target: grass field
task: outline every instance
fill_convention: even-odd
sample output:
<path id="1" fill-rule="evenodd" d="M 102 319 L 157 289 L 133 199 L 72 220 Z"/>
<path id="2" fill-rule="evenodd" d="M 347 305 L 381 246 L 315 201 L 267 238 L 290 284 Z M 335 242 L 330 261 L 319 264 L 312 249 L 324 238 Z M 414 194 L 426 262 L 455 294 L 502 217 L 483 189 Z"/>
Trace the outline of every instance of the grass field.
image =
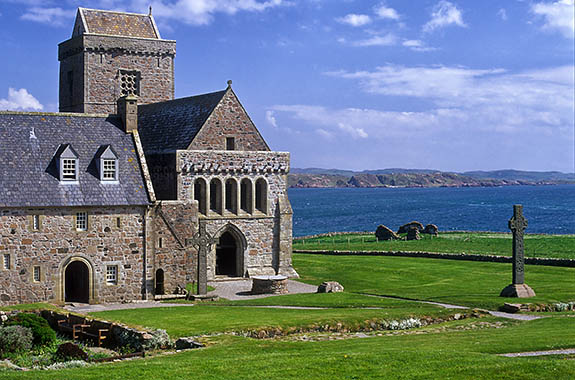
<path id="1" fill-rule="evenodd" d="M 512 234 L 498 233 L 463 232 L 443 232 L 436 237 L 432 237 L 423 233 L 420 241 L 377 241 L 374 234 L 359 235 L 355 234 L 346 234 L 329 237 L 321 237 L 305 239 L 294 239 L 293 250 L 303 249 L 310 250 L 353 250 L 376 251 L 421 251 L 445 253 L 489 254 L 493 255 L 512 256 Z M 575 259 L 575 235 L 544 235 L 526 234 L 525 239 L 525 253 L 527 257 L 561 258 Z"/>
<path id="2" fill-rule="evenodd" d="M 83 369 L 73 369 L 56 371 L 0 372 L 2 380 L 15 379 L 104 379 L 114 380 L 137 379 L 281 379 L 514 379 L 571 379 L 575 377 L 575 361 L 559 357 L 507 358 L 495 355 L 501 353 L 574 347 L 575 337 L 575 318 L 556 317 L 536 321 L 517 323 L 507 323 L 504 327 L 458 331 L 449 331 L 450 327 L 461 325 L 461 321 L 445 324 L 446 331 L 442 332 L 422 330 L 419 335 L 402 335 L 318 342 L 308 342 L 273 340 L 261 341 L 239 337 L 225 336 L 213 338 L 213 345 L 201 350 L 193 350 L 177 354 L 124 362 L 99 365 Z"/>
<path id="3" fill-rule="evenodd" d="M 359 339 L 350 334 L 347 339 L 310 342 L 296 340 L 294 336 L 278 339 L 256 340 L 239 336 L 221 335 L 202 338 L 209 346 L 204 349 L 123 362 L 97 365 L 83 369 L 18 372 L 0 370 L 0 379 L 183 379 L 511 379 L 575 379 L 575 355 L 525 358 L 506 358 L 495 355 L 499 353 L 575 348 L 575 312 L 559 313 L 540 313 L 543 319 L 531 321 L 502 320 L 491 317 L 464 319 L 402 332 L 396 332 Z M 337 280 L 345 286 L 345 293 L 288 295 L 245 301 L 222 301 L 186 307 L 128 310 L 93 313 L 96 317 L 120 321 L 128 324 L 165 329 L 174 337 L 272 327 L 300 327 L 341 322 L 348 325 L 372 319 L 404 319 L 411 316 L 440 316 L 457 312 L 418 302 L 365 296 L 361 293 L 404 297 L 495 309 L 506 301 L 518 301 L 498 297 L 499 291 L 511 281 L 511 264 L 396 257 L 344 256 L 328 256 L 308 254 L 293 254 L 294 265 L 304 281 L 316 285 L 326 280 Z M 523 301 L 534 302 L 575 301 L 575 268 L 526 266 L 526 280 L 538 294 L 536 298 Z M 247 307 L 273 305 L 323 307 L 327 309 L 280 309 Z M 28 310 L 39 305 L 23 307 Z"/>

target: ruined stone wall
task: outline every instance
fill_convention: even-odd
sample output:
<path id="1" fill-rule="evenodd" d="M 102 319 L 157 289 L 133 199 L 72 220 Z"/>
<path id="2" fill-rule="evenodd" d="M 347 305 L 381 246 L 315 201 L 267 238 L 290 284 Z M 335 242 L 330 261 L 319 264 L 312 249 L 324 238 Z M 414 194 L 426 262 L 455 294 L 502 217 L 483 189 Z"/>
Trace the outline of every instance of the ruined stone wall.
<path id="1" fill-rule="evenodd" d="M 87 113 L 116 113 L 116 101 L 121 96 L 120 79 L 121 70 L 135 71 L 139 72 L 139 104 L 146 104 L 174 99 L 174 71 L 175 41 L 113 36 L 82 35 L 59 44 L 59 58 L 61 65 L 60 100 L 66 99 L 67 89 L 65 80 L 68 71 L 73 70 L 75 78 L 81 76 L 84 80 L 82 98 L 75 99 L 73 103 L 83 103 L 83 106 L 70 106 L 67 102 L 61 103 L 60 111 L 69 111 L 76 112 L 80 109 Z"/>
<path id="2" fill-rule="evenodd" d="M 192 200 L 196 198 L 194 186 L 195 181 L 205 181 L 206 187 L 203 196 L 207 203 L 206 213 L 199 212 L 199 218 L 206 221 L 208 232 L 217 239 L 228 229 L 233 235 L 238 237 L 237 242 L 242 244 L 243 275 L 247 276 L 282 273 L 293 277 L 297 275 L 291 267 L 291 243 L 292 233 L 291 216 L 292 212 L 287 195 L 287 174 L 289 170 L 289 153 L 282 152 L 226 151 L 181 151 L 177 151 L 178 189 L 178 198 Z M 221 207 L 219 212 L 210 209 L 209 202 L 211 195 L 210 182 L 219 180 L 222 185 L 219 191 L 219 200 L 224 204 L 226 196 L 225 185 L 228 180 L 235 181 L 237 191 L 236 205 L 241 206 L 241 183 L 246 179 L 251 186 L 251 211 L 242 210 L 240 206 L 234 211 Z M 256 209 L 256 194 L 255 187 L 258 180 L 264 180 L 266 184 L 266 206 L 263 211 Z M 208 278 L 213 279 L 215 275 L 216 245 L 208 257 Z"/>
<path id="3" fill-rule="evenodd" d="M 90 291 L 90 302 L 116 302 L 141 299 L 144 285 L 144 237 L 145 207 L 133 207 L 89 207 L 81 209 L 77 208 L 16 208 L 0 209 L 0 260 L 5 253 L 10 255 L 10 269 L 5 269 L 0 262 L 0 304 L 28 303 L 45 301 L 52 302 L 64 302 L 64 267 L 72 260 L 79 258 L 89 264 L 91 276 Z M 87 231 L 75 231 L 75 216 L 77 211 L 87 211 L 89 216 Z M 110 264 L 118 267 L 118 284 L 106 284 L 106 268 Z M 40 215 L 40 229 L 34 232 L 31 219 L 34 214 Z M 34 266 L 39 266 L 41 275 L 40 281 L 33 281 Z"/>
<path id="4" fill-rule="evenodd" d="M 226 137 L 232 137 L 235 139 L 235 150 L 242 151 L 269 151 L 269 148 L 234 93 L 229 89 L 192 142 L 189 148 L 191 150 L 226 150 Z"/>

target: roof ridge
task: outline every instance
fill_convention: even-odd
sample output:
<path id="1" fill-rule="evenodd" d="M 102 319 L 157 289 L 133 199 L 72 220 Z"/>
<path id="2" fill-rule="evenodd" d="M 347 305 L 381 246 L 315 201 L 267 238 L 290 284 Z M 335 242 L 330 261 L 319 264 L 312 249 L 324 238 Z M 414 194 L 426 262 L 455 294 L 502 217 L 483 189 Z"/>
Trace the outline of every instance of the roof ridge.
<path id="1" fill-rule="evenodd" d="M 160 105 L 166 103 L 184 100 L 195 98 L 202 96 L 211 95 L 219 93 L 224 93 L 228 90 L 226 89 L 218 91 L 195 95 L 179 98 L 157 102 L 145 104 L 141 104 L 138 106 L 143 106 Z"/>
<path id="2" fill-rule="evenodd" d="M 96 9 L 90 8 L 78 7 L 78 10 L 83 10 L 99 12 L 110 13 L 121 14 L 137 16 L 143 16 L 152 18 L 152 15 L 148 13 L 148 14 L 137 13 L 133 12 L 128 12 L 120 11 L 108 10 Z"/>
<path id="3" fill-rule="evenodd" d="M 17 115 L 40 116 L 53 116 L 76 117 L 98 117 L 102 118 L 113 117 L 119 117 L 119 115 L 115 114 L 82 113 L 64 112 L 39 112 L 23 111 L 19 111 L 1 110 L 0 115 Z"/>

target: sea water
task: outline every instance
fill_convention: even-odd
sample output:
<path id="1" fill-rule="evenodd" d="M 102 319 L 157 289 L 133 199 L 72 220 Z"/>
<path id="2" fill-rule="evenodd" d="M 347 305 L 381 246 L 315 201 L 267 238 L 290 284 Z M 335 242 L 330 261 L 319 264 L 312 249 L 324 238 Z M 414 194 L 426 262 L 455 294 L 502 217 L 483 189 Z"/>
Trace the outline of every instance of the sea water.
<path id="1" fill-rule="evenodd" d="M 575 234 L 575 185 L 553 185 L 551 186 L 517 186 L 461 188 L 338 188 L 316 189 L 289 189 L 288 192 L 294 213 L 293 218 L 294 237 L 337 231 L 374 231 L 380 223 L 395 231 L 400 225 L 416 220 L 424 224 L 436 224 L 440 231 L 455 230 L 480 231 L 508 231 L 507 223 L 513 214 L 513 204 L 520 204 L 524 205 L 524 214 L 528 221 L 527 233 L 565 234 Z"/>

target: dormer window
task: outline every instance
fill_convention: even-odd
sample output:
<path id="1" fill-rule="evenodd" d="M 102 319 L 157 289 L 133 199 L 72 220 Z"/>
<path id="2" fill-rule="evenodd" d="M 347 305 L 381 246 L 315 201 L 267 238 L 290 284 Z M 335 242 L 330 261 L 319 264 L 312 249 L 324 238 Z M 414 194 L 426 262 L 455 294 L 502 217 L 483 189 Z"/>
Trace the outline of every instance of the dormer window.
<path id="1" fill-rule="evenodd" d="M 104 182 L 118 181 L 118 156 L 109 144 L 104 146 L 101 146 L 97 154 L 97 158 L 99 167 L 100 180 Z"/>
<path id="2" fill-rule="evenodd" d="M 62 183 L 77 183 L 78 179 L 78 155 L 71 146 L 70 144 L 63 144 L 57 149 L 56 156 L 58 160 L 59 172 L 59 178 Z"/>

